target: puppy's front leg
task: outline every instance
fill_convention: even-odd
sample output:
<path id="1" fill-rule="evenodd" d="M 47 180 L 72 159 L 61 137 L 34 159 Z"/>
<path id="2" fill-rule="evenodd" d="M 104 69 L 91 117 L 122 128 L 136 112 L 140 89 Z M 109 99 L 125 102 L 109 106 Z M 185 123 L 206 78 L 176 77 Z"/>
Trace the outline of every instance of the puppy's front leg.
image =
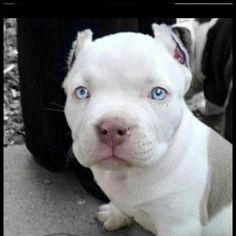
<path id="1" fill-rule="evenodd" d="M 100 206 L 96 215 L 96 217 L 99 221 L 103 223 L 105 229 L 110 231 L 115 230 L 119 228 L 123 227 L 130 223 L 132 221 L 131 218 L 121 212 L 120 211 L 111 201 L 109 204 L 105 204 Z"/>

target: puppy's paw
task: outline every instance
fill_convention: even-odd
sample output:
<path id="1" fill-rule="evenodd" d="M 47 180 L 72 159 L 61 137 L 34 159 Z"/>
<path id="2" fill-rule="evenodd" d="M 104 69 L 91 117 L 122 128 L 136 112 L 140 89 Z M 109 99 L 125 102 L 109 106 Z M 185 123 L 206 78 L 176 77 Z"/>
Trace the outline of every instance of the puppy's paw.
<path id="1" fill-rule="evenodd" d="M 131 218 L 122 213 L 111 203 L 107 204 L 105 204 L 100 206 L 96 215 L 96 218 L 101 222 L 104 224 L 104 228 L 107 230 L 112 231 L 120 228 L 125 226 L 131 222 Z"/>

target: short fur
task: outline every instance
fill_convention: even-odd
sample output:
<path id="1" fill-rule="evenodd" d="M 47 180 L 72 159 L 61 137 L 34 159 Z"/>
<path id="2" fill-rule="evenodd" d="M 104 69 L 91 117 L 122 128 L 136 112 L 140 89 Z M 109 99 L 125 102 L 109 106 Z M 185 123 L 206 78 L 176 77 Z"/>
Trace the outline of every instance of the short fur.
<path id="1" fill-rule="evenodd" d="M 137 33 L 120 33 L 104 37 L 91 42 L 80 49 L 63 85 L 67 94 L 65 112 L 68 123 L 72 131 L 73 143 L 73 151 L 76 157 L 81 164 L 91 169 L 98 184 L 109 198 L 111 202 L 100 207 L 97 214 L 97 219 L 102 222 L 107 230 L 114 230 L 125 226 L 134 220 L 147 230 L 159 236 L 188 236 L 213 235 L 211 230 L 220 226 L 214 222 L 226 222 L 231 221 L 230 209 L 220 210 L 230 204 L 232 193 L 231 182 L 232 146 L 212 130 L 195 118 L 185 103 L 184 96 L 191 83 L 191 74 L 188 66 L 179 63 L 174 56 L 175 45 L 179 43 L 171 37 L 172 32 L 163 27 L 153 26 L 155 38 Z M 128 127 L 129 135 L 123 134 L 124 141 L 116 146 L 102 142 L 99 137 L 97 127 L 108 120 L 116 127 L 121 119 L 123 127 Z M 163 100 L 155 100 L 151 95 L 155 87 L 162 87 L 166 89 L 167 93 Z M 89 91 L 89 95 L 84 98 L 78 97 L 76 91 L 83 86 Z M 225 224 L 220 227 L 225 236 L 230 236 L 230 225 Z M 180 48 L 182 52 L 186 52 L 184 48 Z"/>

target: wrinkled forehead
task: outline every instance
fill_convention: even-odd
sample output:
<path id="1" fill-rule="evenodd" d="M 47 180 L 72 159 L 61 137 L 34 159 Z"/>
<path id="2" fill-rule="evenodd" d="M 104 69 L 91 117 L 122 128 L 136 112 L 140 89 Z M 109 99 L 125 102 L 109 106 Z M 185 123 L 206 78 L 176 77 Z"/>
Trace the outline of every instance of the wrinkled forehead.
<path id="1" fill-rule="evenodd" d="M 140 37 L 112 38 L 106 38 L 95 41 L 87 48 L 81 52 L 77 59 L 75 67 L 78 74 L 86 79 L 96 82 L 101 82 L 106 78 L 117 82 L 122 80 L 131 81 L 135 80 L 138 82 L 155 81 L 159 83 L 166 83 L 170 86 L 178 82 L 178 75 L 179 71 L 175 61 L 160 42 L 155 41 L 152 37 L 149 36 L 145 38 Z M 174 81 L 173 75 L 174 70 L 177 78 Z"/>

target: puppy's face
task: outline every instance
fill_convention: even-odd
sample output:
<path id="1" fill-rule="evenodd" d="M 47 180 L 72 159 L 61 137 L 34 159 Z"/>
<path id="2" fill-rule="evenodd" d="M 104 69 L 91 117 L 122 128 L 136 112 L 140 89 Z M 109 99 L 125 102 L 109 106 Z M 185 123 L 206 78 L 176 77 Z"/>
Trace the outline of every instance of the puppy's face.
<path id="1" fill-rule="evenodd" d="M 147 167 L 156 163 L 164 156 L 175 132 L 181 122 L 183 103 L 183 96 L 186 90 L 186 82 L 187 70 L 184 65 L 180 65 L 165 48 L 164 44 L 147 35 L 131 33 L 121 33 L 105 37 L 92 42 L 90 31 L 86 31 L 82 41 L 74 63 L 64 83 L 67 96 L 65 108 L 65 114 L 73 135 L 73 152 L 80 163 L 87 167 L 96 166 L 107 169 L 119 169 L 130 168 L 134 166 Z"/>

